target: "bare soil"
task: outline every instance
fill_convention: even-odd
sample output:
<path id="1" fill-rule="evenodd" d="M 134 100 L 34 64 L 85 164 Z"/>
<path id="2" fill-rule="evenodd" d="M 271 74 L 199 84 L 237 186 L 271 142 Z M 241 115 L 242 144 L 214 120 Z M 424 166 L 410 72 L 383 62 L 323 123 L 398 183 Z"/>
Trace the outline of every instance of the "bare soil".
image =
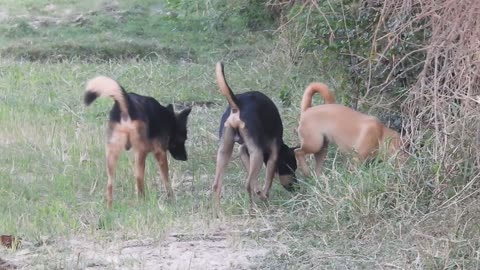
<path id="1" fill-rule="evenodd" d="M 88 236 L 81 236 L 63 240 L 47 240 L 40 246 L 24 243 L 22 247 L 15 251 L 0 250 L 3 258 L 18 269 L 44 269 L 48 268 L 79 269 L 218 269 L 248 269 L 257 268 L 271 251 L 271 247 L 260 246 L 249 235 L 256 232 L 250 230 L 246 231 L 231 228 L 230 225 L 218 225 L 207 232 L 169 232 L 164 239 L 158 240 L 151 238 L 132 239 L 126 240 L 92 239 Z"/>

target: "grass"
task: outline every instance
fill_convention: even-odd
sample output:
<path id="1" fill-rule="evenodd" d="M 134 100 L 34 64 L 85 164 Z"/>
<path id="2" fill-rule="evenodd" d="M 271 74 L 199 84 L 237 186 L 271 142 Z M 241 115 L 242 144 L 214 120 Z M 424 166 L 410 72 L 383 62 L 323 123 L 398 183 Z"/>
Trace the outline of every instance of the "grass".
<path id="1" fill-rule="evenodd" d="M 86 268 L 90 262 L 79 254 L 76 260 L 71 259 L 78 245 L 68 239 L 85 239 L 106 248 L 131 239 L 152 239 L 161 243 L 173 229 L 188 231 L 201 238 L 211 234 L 211 228 L 221 224 L 252 230 L 250 234 L 231 237 L 233 247 L 249 238 L 259 247 L 267 247 L 271 252 L 255 265 L 264 269 L 410 268 L 427 269 L 479 268 L 480 212 L 473 187 L 458 192 L 462 186 L 448 187 L 446 191 L 432 189 L 426 183 L 439 176 L 435 166 L 429 162 L 428 153 L 419 153 L 400 171 L 393 169 L 389 162 L 375 163 L 350 170 L 349 158 L 331 149 L 324 174 L 314 178 L 301 178 L 301 191 L 291 195 L 275 183 L 268 204 L 259 203 L 254 214 L 250 216 L 248 197 L 242 185 L 245 174 L 238 158 L 234 159 L 228 169 L 222 201 L 223 216 L 219 219 L 213 217 L 210 189 L 214 173 L 218 124 L 225 102 L 218 92 L 214 77 L 214 63 L 219 60 L 226 61 L 226 74 L 235 93 L 258 89 L 270 96 L 279 105 L 285 128 L 285 138 L 289 145 L 298 144 L 295 132 L 299 114 L 298 105 L 304 87 L 312 80 L 325 81 L 335 89 L 340 88 L 342 75 L 326 72 L 313 57 L 293 64 L 282 41 L 265 30 L 252 32 L 241 27 L 240 20 L 221 20 L 223 15 L 210 0 L 187 7 L 169 7 L 163 1 L 120 1 L 107 5 L 93 1 L 54 1 L 50 11 L 45 11 L 50 1 L 8 1 L 4 8 L 9 17 L 0 23 L 0 106 L 0 233 L 20 236 L 36 258 L 23 258 L 20 251 L 0 249 L 1 257 L 45 268 Z M 212 106 L 195 106 L 189 119 L 188 162 L 170 161 L 170 172 L 176 196 L 175 202 L 167 202 L 153 159 L 149 156 L 146 171 L 147 196 L 144 201 L 135 197 L 131 154 L 125 152 L 119 161 L 114 186 L 114 207 L 110 211 L 105 208 L 104 191 L 106 181 L 104 145 L 106 120 L 112 101 L 104 98 L 87 108 L 81 103 L 85 81 L 99 74 L 115 77 L 127 90 L 155 97 L 163 104 L 174 103 L 179 109 L 185 102 L 212 101 Z M 141 267 L 143 259 L 135 258 L 131 261 L 106 263 L 105 268 L 126 267 Z M 474 183 L 473 172 L 468 172 L 464 182 Z M 72 21 L 80 15 L 85 19 L 79 25 Z M 167 11 L 176 11 L 178 16 L 167 15 Z"/>

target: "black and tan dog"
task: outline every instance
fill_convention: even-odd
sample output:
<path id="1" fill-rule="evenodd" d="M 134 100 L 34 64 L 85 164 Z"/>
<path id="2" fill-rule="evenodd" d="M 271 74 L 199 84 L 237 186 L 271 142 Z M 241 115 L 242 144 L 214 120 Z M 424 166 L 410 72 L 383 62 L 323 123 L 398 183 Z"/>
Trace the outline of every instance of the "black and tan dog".
<path id="1" fill-rule="evenodd" d="M 171 104 L 166 107 L 162 106 L 154 98 L 126 92 L 115 80 L 100 75 L 87 83 L 84 99 L 85 104 L 89 105 L 98 97 L 104 96 L 113 98 L 115 104 L 111 110 L 107 134 L 106 154 L 108 179 L 106 195 L 108 207 L 112 207 L 113 193 L 113 181 L 116 163 L 122 150 L 132 148 L 135 156 L 135 165 L 136 191 L 138 195 L 144 196 L 144 177 L 145 163 L 148 153 L 153 152 L 160 168 L 160 174 L 169 198 L 173 198 L 173 192 L 169 178 L 167 158 L 167 149 L 175 159 L 183 161 L 187 160 L 187 153 L 185 147 L 185 142 L 187 138 L 187 118 L 192 108 L 187 108 L 179 113 L 175 113 Z"/>
<path id="2" fill-rule="evenodd" d="M 289 148 L 283 141 L 283 125 L 278 110 L 273 102 L 265 95 L 257 91 L 246 92 L 235 96 L 225 80 L 222 63 L 217 63 L 216 68 L 217 82 L 222 93 L 226 98 L 229 105 L 221 119 L 219 135 L 220 135 L 220 144 L 217 155 L 216 171 L 213 189 L 217 205 L 219 203 L 222 186 L 222 178 L 231 157 L 235 141 L 240 144 L 240 157 L 248 173 L 246 184 L 246 188 L 252 201 L 252 193 L 257 194 L 262 200 L 268 197 L 274 176 L 278 173 L 281 184 L 288 190 L 292 191 L 296 182 L 295 171 L 297 167 L 293 148 Z M 263 190 L 258 190 L 258 176 L 263 163 L 266 163 L 266 179 Z"/>
<path id="3" fill-rule="evenodd" d="M 356 111 L 343 105 L 335 104 L 335 98 L 324 83 L 311 83 L 306 89 L 304 93 L 301 105 L 301 114 L 298 129 L 298 133 L 301 143 L 301 147 L 295 150 L 298 164 L 303 174 L 309 175 L 308 169 L 305 158 L 306 154 L 314 154 L 316 161 L 316 173 L 320 175 L 323 165 L 324 159 L 327 153 L 329 142 L 336 143 L 341 151 L 348 152 L 354 152 L 357 163 L 362 162 L 379 154 L 379 150 L 383 145 L 386 150 L 384 154 L 390 156 L 394 156 L 398 154 L 397 161 L 404 162 L 407 157 L 406 153 L 402 151 L 402 141 L 399 133 L 385 126 L 376 118 Z M 325 101 L 326 104 L 312 107 L 312 97 L 315 93 L 319 93 Z"/>

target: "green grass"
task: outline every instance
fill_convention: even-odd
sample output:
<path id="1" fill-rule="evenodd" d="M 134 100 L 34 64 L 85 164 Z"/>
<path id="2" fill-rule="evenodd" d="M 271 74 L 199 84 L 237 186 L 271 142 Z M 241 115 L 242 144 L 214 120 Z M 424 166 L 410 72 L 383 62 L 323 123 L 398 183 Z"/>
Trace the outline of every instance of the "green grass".
<path id="1" fill-rule="evenodd" d="M 250 51 L 248 45 L 256 44 L 257 50 L 261 48 L 261 42 L 266 43 L 265 35 L 259 33 L 252 36 L 235 26 L 225 29 L 219 34 L 218 28 L 225 28 L 215 23 L 216 13 L 209 16 L 201 16 L 194 10 L 179 15 L 189 16 L 181 19 L 176 16 L 169 15 L 171 8 L 166 4 L 160 4 L 155 1 L 146 2 L 140 1 L 136 4 L 128 4 L 125 0 L 118 4 L 70 3 L 59 3 L 50 8 L 44 3 L 24 3 L 24 7 L 12 8 L 22 15 L 12 16 L 0 23 L 0 29 L 2 33 L 0 55 L 32 61 L 59 61 L 67 59 L 78 58 L 92 60 L 107 60 L 113 58 L 164 58 L 170 61 L 182 61 L 195 62 L 218 57 L 218 53 L 227 46 L 235 47 L 236 54 L 248 55 L 253 56 L 255 52 Z M 215 13 L 210 8 L 204 12 Z M 13 11 L 7 9 L 7 14 Z"/>
<path id="2" fill-rule="evenodd" d="M 429 160 L 429 153 L 419 153 L 401 170 L 394 169 L 389 162 L 375 163 L 352 169 L 348 164 L 350 159 L 331 148 L 323 174 L 315 178 L 301 178 L 301 191 L 291 195 L 275 182 L 268 204 L 258 203 L 253 216 L 243 184 L 245 173 L 238 157 L 231 161 L 224 184 L 221 219 L 215 218 L 212 208 L 211 187 L 215 169 L 218 123 L 226 103 L 215 85 L 214 64 L 220 60 L 225 62 L 226 75 L 235 93 L 258 89 L 267 94 L 279 105 L 285 128 L 285 139 L 289 145 L 297 145 L 296 128 L 299 115 L 298 105 L 304 87 L 313 80 L 326 82 L 334 89 L 340 89 L 344 75 L 328 71 L 313 57 L 307 57 L 294 64 L 283 41 L 266 30 L 252 31 L 241 27 L 243 18 L 222 19 L 225 13 L 216 7 L 216 1 L 205 1 L 190 5 L 184 0 L 171 7 L 156 1 L 121 1 L 111 7 L 96 1 L 54 1 L 54 10 L 44 11 L 49 1 L 22 1 L 6 1 L 2 7 L 9 17 L 0 21 L 0 204 L 0 234 L 18 235 L 37 257 L 22 259 L 22 250 L 0 249 L 0 257 L 49 268 L 82 268 L 70 259 L 76 247 L 65 243 L 66 239 L 85 239 L 106 247 L 126 240 L 151 238 L 161 243 L 171 230 L 181 229 L 203 235 L 211 233 L 210 228 L 220 224 L 252 230 L 247 236 L 232 236 L 232 246 L 238 245 L 248 238 L 271 252 L 256 265 L 266 269 L 418 268 L 423 269 L 454 268 L 478 268 L 479 229 L 480 210 L 474 198 L 474 186 L 457 193 L 463 186 L 450 187 L 437 193 L 426 184 L 443 177 Z M 145 178 L 147 193 L 144 201 L 135 196 L 131 153 L 124 152 L 117 166 L 117 176 L 114 183 L 114 206 L 112 210 L 105 209 L 104 192 L 106 183 L 105 160 L 105 127 L 112 100 L 102 98 L 87 108 L 82 103 L 85 81 L 99 74 L 115 77 L 127 90 L 154 97 L 164 104 L 182 104 L 194 101 L 214 102 L 210 107 L 195 106 L 189 119 L 187 148 L 189 159 L 186 163 L 170 159 L 170 172 L 176 197 L 174 202 L 167 201 L 153 158 L 148 158 Z M 36 24 L 42 15 L 57 23 Z M 71 21 L 81 14 L 86 20 L 77 25 Z M 475 174 L 467 170 L 464 182 L 475 181 L 467 177 Z M 166 11 L 175 11 L 179 16 L 168 15 Z M 343 92 L 335 92 L 340 101 Z M 105 267 L 116 268 L 113 262 Z M 141 265 L 131 261 L 133 267 Z"/>

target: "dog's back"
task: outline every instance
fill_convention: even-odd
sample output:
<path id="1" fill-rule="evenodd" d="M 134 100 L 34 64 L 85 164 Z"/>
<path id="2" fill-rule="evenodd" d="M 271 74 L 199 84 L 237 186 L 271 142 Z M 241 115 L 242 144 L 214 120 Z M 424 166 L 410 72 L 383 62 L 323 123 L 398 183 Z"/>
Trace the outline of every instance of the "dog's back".
<path id="1" fill-rule="evenodd" d="M 277 108 L 271 99 L 262 93 L 257 91 L 252 91 L 235 95 L 240 109 L 240 118 L 245 124 L 256 144 L 261 147 L 265 151 L 268 144 L 275 139 L 279 143 L 283 142 L 283 125 Z M 225 111 L 220 122 L 219 135 L 221 138 L 225 122 L 230 115 L 232 109 L 229 105 Z M 243 143 L 242 139 L 237 133 L 238 143 Z"/>
<path id="2" fill-rule="evenodd" d="M 156 148 L 161 147 L 164 151 L 169 150 L 174 158 L 180 160 L 187 160 L 187 155 L 184 144 L 187 137 L 187 132 L 186 128 L 187 118 L 191 110 L 189 107 L 176 115 L 171 104 L 166 107 L 162 106 L 157 100 L 152 97 L 140 95 L 132 92 L 126 92 L 123 87 L 114 80 L 104 76 L 98 76 L 87 83 L 87 89 L 84 99 L 85 104 L 90 105 L 96 98 L 104 96 L 112 98 L 115 102 L 109 114 L 109 121 L 108 136 L 113 138 L 118 131 L 126 136 L 124 148 L 137 147 L 147 151 L 152 151 Z"/>
<path id="3" fill-rule="evenodd" d="M 348 107 L 338 104 L 325 104 L 309 108 L 303 113 L 300 122 L 300 126 L 305 127 L 309 130 L 313 130 L 313 127 L 309 129 L 308 125 L 322 126 L 321 133 L 331 141 L 335 142 L 340 145 L 352 144 L 365 130 L 369 130 L 371 136 L 375 135 L 378 139 L 379 143 L 383 143 L 388 144 L 387 151 L 391 153 L 400 148 L 401 142 L 401 138 L 399 133 L 383 125 L 378 118 L 356 111 Z M 335 136 L 328 135 L 335 134 Z"/>
<path id="4" fill-rule="evenodd" d="M 339 145 L 342 150 L 349 151 L 355 144 L 360 134 L 362 134 L 364 129 L 368 129 L 373 130 L 378 129 L 381 133 L 381 124 L 376 118 L 360 113 L 340 104 L 326 104 L 312 107 L 302 113 L 298 128 L 299 134 L 303 140 L 316 141 L 321 141 L 323 137 L 329 141 Z M 354 124 L 356 123 L 363 123 L 362 125 Z"/>
<path id="5" fill-rule="evenodd" d="M 148 139 L 170 136 L 175 127 L 175 115 L 173 111 L 161 105 L 158 101 L 151 97 L 141 95 L 134 93 L 128 93 L 128 97 L 130 101 L 135 109 L 136 115 L 132 116 L 132 120 L 140 120 L 146 123 L 148 128 Z M 110 114 L 110 121 L 115 121 L 119 119 L 118 110 L 115 103 Z"/>

